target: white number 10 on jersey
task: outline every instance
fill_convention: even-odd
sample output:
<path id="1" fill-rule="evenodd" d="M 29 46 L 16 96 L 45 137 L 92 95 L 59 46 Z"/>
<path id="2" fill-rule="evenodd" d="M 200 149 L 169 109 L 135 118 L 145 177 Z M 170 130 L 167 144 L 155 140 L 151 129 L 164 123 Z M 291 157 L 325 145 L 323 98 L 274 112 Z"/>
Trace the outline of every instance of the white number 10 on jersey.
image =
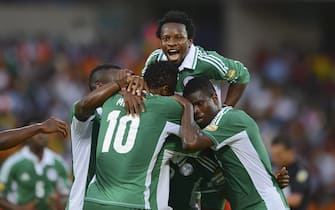
<path id="1" fill-rule="evenodd" d="M 139 117 L 134 117 L 127 115 L 120 118 L 118 126 L 116 127 L 118 117 L 119 117 L 121 111 L 117 110 L 116 110 L 109 113 L 107 119 L 109 123 L 103 143 L 102 150 L 102 152 L 109 152 L 110 145 L 115 132 L 116 130 L 113 147 L 117 153 L 128 153 L 133 147 L 135 142 L 136 136 L 140 121 Z M 125 133 L 127 126 L 127 122 L 129 122 L 130 120 L 129 130 L 127 135 L 127 138 L 124 144 L 122 144 L 123 140 L 125 137 Z"/>

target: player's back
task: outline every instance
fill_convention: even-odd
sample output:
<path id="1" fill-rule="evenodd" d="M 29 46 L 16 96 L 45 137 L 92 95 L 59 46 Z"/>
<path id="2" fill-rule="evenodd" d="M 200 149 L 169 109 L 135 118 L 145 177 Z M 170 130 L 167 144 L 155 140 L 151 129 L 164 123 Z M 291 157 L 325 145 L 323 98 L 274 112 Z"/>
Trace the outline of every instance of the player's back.
<path id="1" fill-rule="evenodd" d="M 153 96 L 148 96 L 144 103 L 146 111 L 138 117 L 133 117 L 126 114 L 122 95 L 115 95 L 104 103 L 97 149 L 97 163 L 96 180 L 90 186 L 88 192 L 88 198 L 90 201 L 94 200 L 98 203 L 145 209 L 150 209 L 150 202 L 156 202 L 156 198 L 160 197 L 156 191 L 160 181 L 167 182 L 162 177 L 169 179 L 169 170 L 161 170 L 162 158 L 157 161 L 159 155 L 164 155 L 164 152 L 160 152 L 164 144 L 166 137 L 170 134 L 178 134 L 182 110 L 181 106 L 172 98 L 155 95 Z"/>

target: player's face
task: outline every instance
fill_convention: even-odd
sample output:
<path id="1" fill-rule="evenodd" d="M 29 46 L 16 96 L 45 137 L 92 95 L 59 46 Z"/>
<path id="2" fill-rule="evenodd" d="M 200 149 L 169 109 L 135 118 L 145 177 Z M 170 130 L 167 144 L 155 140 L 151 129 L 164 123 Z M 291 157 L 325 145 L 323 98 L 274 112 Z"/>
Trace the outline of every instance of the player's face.
<path id="1" fill-rule="evenodd" d="M 286 159 L 288 156 L 288 152 L 289 152 L 285 147 L 284 145 L 280 144 L 276 144 L 271 146 L 271 158 L 273 163 L 278 166 L 281 166 L 287 163 Z"/>
<path id="2" fill-rule="evenodd" d="M 47 146 L 48 142 L 48 135 L 46 134 L 38 134 L 34 136 L 33 136 L 31 140 L 30 141 L 30 145 L 36 148 L 41 149 L 42 149 Z"/>
<path id="3" fill-rule="evenodd" d="M 214 96 L 210 97 L 205 94 L 201 91 L 196 91 L 188 96 L 187 98 L 192 104 L 194 108 L 194 116 L 195 120 L 197 123 L 201 128 L 205 128 L 213 119 L 215 117 L 219 110 L 218 101 L 217 97 L 214 93 Z"/>
<path id="4" fill-rule="evenodd" d="M 192 43 L 193 43 L 193 39 L 188 39 L 186 28 L 187 27 L 183 24 L 177 23 L 165 23 L 161 28 L 161 35 L 160 39 L 161 47 L 165 55 L 167 56 L 168 60 L 176 64 L 180 65 L 187 54 Z"/>

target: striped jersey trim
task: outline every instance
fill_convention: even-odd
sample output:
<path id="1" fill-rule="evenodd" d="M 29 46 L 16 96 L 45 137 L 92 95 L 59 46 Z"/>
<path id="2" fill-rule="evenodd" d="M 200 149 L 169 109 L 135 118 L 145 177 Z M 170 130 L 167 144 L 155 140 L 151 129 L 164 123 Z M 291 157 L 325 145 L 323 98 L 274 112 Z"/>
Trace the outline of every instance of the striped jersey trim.
<path id="1" fill-rule="evenodd" d="M 222 60 L 212 55 L 209 55 L 203 52 L 199 51 L 198 52 L 198 56 L 197 56 L 199 59 L 211 64 L 212 65 L 219 70 L 222 76 L 225 76 L 228 70 L 228 68 Z"/>
<path id="2" fill-rule="evenodd" d="M 229 111 L 233 109 L 231 106 L 225 106 L 227 107 L 223 107 L 221 110 L 215 117 L 212 121 L 211 124 L 218 125 L 218 124 L 220 121 L 223 115 L 227 113 Z"/>

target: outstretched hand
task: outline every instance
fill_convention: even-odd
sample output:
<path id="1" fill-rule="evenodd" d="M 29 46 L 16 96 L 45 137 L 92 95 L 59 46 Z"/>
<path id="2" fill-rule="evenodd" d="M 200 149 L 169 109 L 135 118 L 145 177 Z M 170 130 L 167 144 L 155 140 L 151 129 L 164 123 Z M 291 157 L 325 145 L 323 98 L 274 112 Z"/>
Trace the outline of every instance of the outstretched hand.
<path id="1" fill-rule="evenodd" d="M 40 123 L 42 130 L 43 133 L 56 133 L 56 132 L 61 134 L 64 138 L 67 136 L 68 136 L 68 128 L 67 123 L 57 118 L 53 117 L 52 117 L 47 120 Z"/>
<path id="2" fill-rule="evenodd" d="M 276 172 L 275 175 L 276 178 L 278 183 L 279 187 L 283 189 L 284 188 L 288 186 L 289 184 L 290 176 L 289 178 L 288 171 L 285 166 L 281 168 L 280 171 Z"/>

